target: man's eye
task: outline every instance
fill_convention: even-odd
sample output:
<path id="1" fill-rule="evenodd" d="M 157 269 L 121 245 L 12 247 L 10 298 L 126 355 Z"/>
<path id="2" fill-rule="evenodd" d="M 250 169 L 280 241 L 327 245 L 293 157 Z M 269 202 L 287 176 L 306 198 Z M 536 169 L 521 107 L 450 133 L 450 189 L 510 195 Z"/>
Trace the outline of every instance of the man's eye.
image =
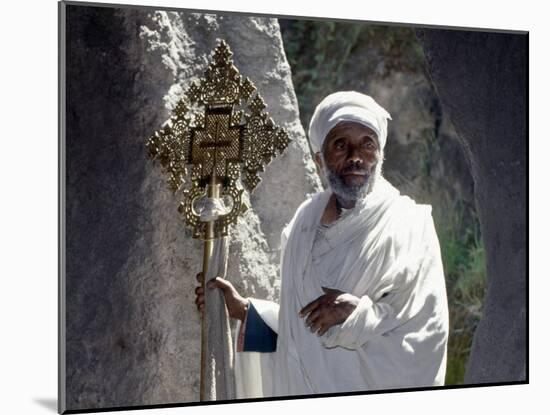
<path id="1" fill-rule="evenodd" d="M 365 148 L 370 149 L 375 149 L 376 146 L 375 146 L 374 142 L 369 140 L 370 141 L 366 141 L 363 145 Z"/>
<path id="2" fill-rule="evenodd" d="M 335 148 L 340 149 L 344 148 L 345 146 L 345 144 L 343 140 L 336 140 L 334 144 Z"/>

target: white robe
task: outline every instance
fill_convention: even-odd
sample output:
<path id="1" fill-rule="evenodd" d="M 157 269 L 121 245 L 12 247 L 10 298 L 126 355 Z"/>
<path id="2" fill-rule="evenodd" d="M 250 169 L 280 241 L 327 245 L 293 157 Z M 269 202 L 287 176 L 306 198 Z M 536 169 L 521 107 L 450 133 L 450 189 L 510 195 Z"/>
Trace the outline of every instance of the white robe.
<path id="1" fill-rule="evenodd" d="M 263 320 L 278 333 L 277 350 L 273 353 L 237 352 L 235 361 L 237 398 L 242 398 L 376 390 L 440 385 L 444 384 L 448 330 L 448 313 L 445 283 L 438 240 L 434 228 L 430 206 L 417 204 L 410 198 L 402 195 L 384 179 L 380 177 L 371 193 L 345 217 L 340 219 L 325 232 L 329 244 L 316 250 L 312 259 L 312 246 L 321 218 L 330 196 L 330 191 L 321 192 L 302 204 L 282 235 L 281 282 L 280 309 L 275 303 L 251 299 Z M 310 331 L 298 314 L 299 310 L 324 293 L 320 287 L 332 281 L 331 287 L 360 297 L 360 304 L 343 323 L 333 327 L 320 337 Z"/>

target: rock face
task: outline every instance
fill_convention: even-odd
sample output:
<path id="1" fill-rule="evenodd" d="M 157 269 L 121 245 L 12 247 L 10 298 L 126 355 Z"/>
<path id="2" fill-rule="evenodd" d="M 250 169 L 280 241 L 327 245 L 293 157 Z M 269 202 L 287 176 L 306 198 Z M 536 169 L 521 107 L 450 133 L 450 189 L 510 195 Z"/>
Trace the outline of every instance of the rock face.
<path id="1" fill-rule="evenodd" d="M 526 381 L 526 216 L 527 84 L 527 36 L 519 34 L 489 33 L 437 30 L 418 31 L 423 44 L 431 76 L 442 102 L 454 125 L 467 155 L 475 185 L 475 200 L 480 219 L 482 233 L 487 255 L 487 290 L 482 319 L 476 331 L 464 383 Z"/>
<path id="2" fill-rule="evenodd" d="M 65 410 L 197 401 L 199 384 L 200 322 L 194 303 L 195 276 L 201 266 L 202 245 L 190 236 L 177 212 L 180 198 L 170 192 L 159 166 L 146 159 L 145 143 L 150 134 L 161 127 L 189 81 L 201 77 L 218 38 L 225 38 L 232 49 L 235 65 L 256 84 L 275 122 L 287 129 L 293 141 L 287 151 L 267 168 L 261 183 L 249 201 L 252 206 L 232 232 L 228 276 L 243 294 L 276 300 L 280 231 L 302 201 L 319 187 L 298 115 L 297 105 L 276 19 L 249 17 L 68 5 L 66 9 L 66 236 L 66 391 Z"/>
<path id="3" fill-rule="evenodd" d="M 454 200 L 467 206 L 473 205 L 472 194 L 472 179 L 455 131 L 446 114 L 441 109 L 441 104 L 426 75 L 422 73 L 395 72 L 384 78 L 373 77 L 364 88 L 378 98 L 385 108 L 391 108 L 392 122 L 385 149 L 384 176 L 404 194 L 408 195 L 418 202 L 431 204 L 436 209 L 440 208 L 451 194 Z"/>

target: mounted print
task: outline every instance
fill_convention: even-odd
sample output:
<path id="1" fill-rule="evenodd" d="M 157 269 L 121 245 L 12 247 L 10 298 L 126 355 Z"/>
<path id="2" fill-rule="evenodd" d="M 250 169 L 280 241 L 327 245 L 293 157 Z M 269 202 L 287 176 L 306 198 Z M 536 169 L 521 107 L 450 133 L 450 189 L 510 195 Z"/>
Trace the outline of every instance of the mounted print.
<path id="1" fill-rule="evenodd" d="M 279 398 L 289 399 L 468 386 L 527 383 L 527 169 L 527 32 L 414 25 L 63 1 L 59 3 L 60 150 L 59 413 L 180 406 Z"/>

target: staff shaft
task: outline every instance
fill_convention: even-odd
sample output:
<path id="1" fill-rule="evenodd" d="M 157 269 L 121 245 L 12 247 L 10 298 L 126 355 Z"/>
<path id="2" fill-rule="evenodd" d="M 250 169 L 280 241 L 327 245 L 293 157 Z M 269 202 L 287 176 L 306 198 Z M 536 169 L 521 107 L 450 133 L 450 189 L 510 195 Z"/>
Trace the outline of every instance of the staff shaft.
<path id="1" fill-rule="evenodd" d="M 213 253 L 215 235 L 214 231 L 215 221 L 210 221 L 206 223 L 206 237 L 204 241 L 204 246 L 202 272 L 203 277 L 201 283 L 203 289 L 205 301 L 204 310 L 201 322 L 201 359 L 200 382 L 200 401 L 205 401 L 207 398 L 206 384 L 207 344 L 207 328 L 206 321 L 207 317 L 206 286 L 210 264 L 212 259 Z M 208 198 L 219 198 L 219 186 L 216 182 L 216 175 L 212 174 L 207 193 Z"/>

